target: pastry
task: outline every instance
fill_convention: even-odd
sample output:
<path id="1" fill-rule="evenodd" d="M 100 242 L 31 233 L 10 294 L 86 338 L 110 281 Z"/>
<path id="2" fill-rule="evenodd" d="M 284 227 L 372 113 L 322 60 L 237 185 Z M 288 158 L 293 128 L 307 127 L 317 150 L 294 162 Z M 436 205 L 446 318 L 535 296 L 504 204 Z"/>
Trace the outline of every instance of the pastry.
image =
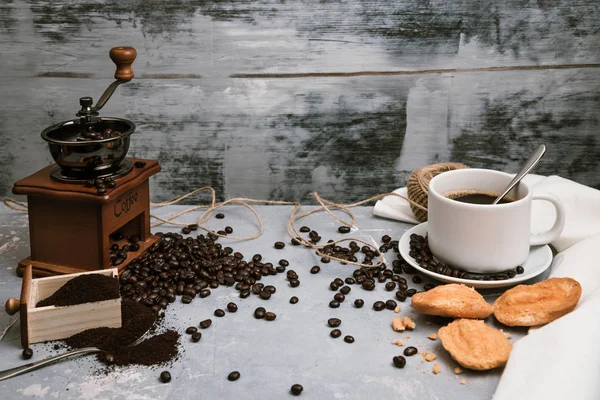
<path id="1" fill-rule="evenodd" d="M 581 296 L 581 286 L 576 280 L 569 278 L 552 278 L 532 285 L 520 285 L 507 291 L 498 298 L 493 305 L 493 311 L 495 316 L 502 324 L 510 326 L 532 326 L 546 324 L 572 311 L 577 304 Z"/>
<path id="2" fill-rule="evenodd" d="M 511 352 L 512 346 L 503 333 L 496 329 L 486 324 L 482 320 L 462 319 L 458 319 L 446 326 L 439 329 L 438 336 L 444 348 L 450 353 L 451 357 L 463 367 L 475 370 L 486 370 L 500 367 L 506 363 Z"/>
<path id="3" fill-rule="evenodd" d="M 479 293 L 472 288 L 461 284 L 449 284 L 438 286 L 425 292 L 416 293 L 412 298 L 412 307 L 419 312 L 424 314 L 455 318 L 465 318 L 482 319 L 487 317 L 492 314 L 492 308 Z"/>

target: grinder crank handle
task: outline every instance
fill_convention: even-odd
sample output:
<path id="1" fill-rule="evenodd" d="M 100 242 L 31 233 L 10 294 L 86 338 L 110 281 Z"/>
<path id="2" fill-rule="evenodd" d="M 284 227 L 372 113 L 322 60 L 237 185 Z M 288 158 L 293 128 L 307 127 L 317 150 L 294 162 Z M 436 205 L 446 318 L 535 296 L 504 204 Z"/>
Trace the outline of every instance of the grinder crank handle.
<path id="1" fill-rule="evenodd" d="M 0 381 L 14 377 L 31 371 L 36 370 L 55 363 L 66 358 L 95 353 L 102 353 L 103 351 L 97 348 L 92 347 L 88 347 L 75 350 L 38 361 L 2 371 L 0 371 Z"/>
<path id="2" fill-rule="evenodd" d="M 114 76 L 116 80 L 107 88 L 93 108 L 96 112 L 100 110 L 110 98 L 118 86 L 123 83 L 128 82 L 134 78 L 134 73 L 131 65 L 137 57 L 137 51 L 132 47 L 120 46 L 122 47 L 115 47 L 110 50 L 109 56 L 116 66 L 116 70 Z"/>

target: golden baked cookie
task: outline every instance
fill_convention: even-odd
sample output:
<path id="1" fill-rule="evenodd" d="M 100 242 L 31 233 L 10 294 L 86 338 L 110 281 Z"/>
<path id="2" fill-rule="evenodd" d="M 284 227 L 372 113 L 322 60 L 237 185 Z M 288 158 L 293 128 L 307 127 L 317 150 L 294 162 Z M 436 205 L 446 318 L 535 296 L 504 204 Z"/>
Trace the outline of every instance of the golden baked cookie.
<path id="1" fill-rule="evenodd" d="M 447 284 L 438 286 L 425 292 L 417 293 L 411 297 L 412 307 L 419 312 L 424 314 L 455 318 L 462 318 L 483 319 L 492 314 L 492 308 L 479 293 L 472 288 L 461 284 Z"/>
<path id="2" fill-rule="evenodd" d="M 459 319 L 438 330 L 438 336 L 444 348 L 450 353 L 451 357 L 463 367 L 475 370 L 486 370 L 496 368 L 505 364 L 509 356 L 512 349 L 512 345 L 502 332 L 484 323 L 484 321 L 468 319 Z"/>
<path id="3" fill-rule="evenodd" d="M 569 278 L 552 278 L 532 285 L 519 285 L 507 291 L 498 298 L 493 305 L 493 311 L 495 316 L 502 324 L 510 326 L 534 326 L 548 323 L 568 313 L 574 309 L 581 296 L 581 286 L 576 280 Z"/>

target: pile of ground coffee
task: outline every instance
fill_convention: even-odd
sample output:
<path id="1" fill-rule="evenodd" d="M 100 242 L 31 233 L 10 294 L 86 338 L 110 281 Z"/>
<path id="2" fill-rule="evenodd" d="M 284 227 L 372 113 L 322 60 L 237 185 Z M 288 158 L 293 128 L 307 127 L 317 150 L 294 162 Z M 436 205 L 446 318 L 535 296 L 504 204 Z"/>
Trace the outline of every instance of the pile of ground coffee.
<path id="1" fill-rule="evenodd" d="M 106 352 L 97 358 L 108 365 L 129 365 L 133 364 L 152 365 L 168 362 L 176 357 L 178 353 L 178 340 L 180 335 L 173 331 L 168 331 L 145 340 L 136 345 L 130 346 L 143 335 L 154 327 L 156 317 L 150 308 L 131 300 L 124 300 L 122 304 L 122 328 L 110 328 L 104 327 L 87 330 L 74 335 L 64 340 L 67 345 L 72 348 L 97 347 Z"/>
<path id="2" fill-rule="evenodd" d="M 119 298 L 119 284 L 118 279 L 109 276 L 98 274 L 88 274 L 78 276 L 70 280 L 61 287 L 51 296 L 38 302 L 36 307 L 55 306 L 66 306 L 107 300 Z"/>

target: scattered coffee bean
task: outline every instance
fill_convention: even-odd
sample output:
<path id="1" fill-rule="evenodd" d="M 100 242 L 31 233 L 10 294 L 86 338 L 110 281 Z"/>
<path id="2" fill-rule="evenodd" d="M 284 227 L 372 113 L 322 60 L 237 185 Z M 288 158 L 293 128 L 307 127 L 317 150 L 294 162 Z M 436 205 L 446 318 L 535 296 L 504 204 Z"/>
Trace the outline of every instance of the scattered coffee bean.
<path id="1" fill-rule="evenodd" d="M 250 296 L 250 291 L 248 290 L 244 290 L 240 292 L 240 298 L 246 298 Z"/>
<path id="2" fill-rule="evenodd" d="M 340 337 L 342 333 L 341 330 L 337 329 L 333 329 L 332 331 L 331 329 L 330 336 L 333 338 L 338 338 Z"/>
<path id="3" fill-rule="evenodd" d="M 347 295 L 351 290 L 352 289 L 348 286 L 342 286 L 344 287 L 340 288 L 340 293 L 345 294 L 343 295 Z"/>
<path id="4" fill-rule="evenodd" d="M 362 284 L 363 289 L 370 291 L 374 290 L 375 288 L 375 281 L 371 279 L 365 279 L 363 283 Z"/>
<path id="5" fill-rule="evenodd" d="M 401 355 L 393 357 L 393 363 L 395 367 L 400 368 L 404 368 L 406 364 L 406 358 Z"/>
<path id="6" fill-rule="evenodd" d="M 292 394 L 297 396 L 301 394 L 303 390 L 303 389 L 302 385 L 298 384 L 293 384 L 295 385 L 292 385 L 290 390 Z"/>
<path id="7" fill-rule="evenodd" d="M 279 241 L 274 243 L 274 247 L 277 249 L 283 249 L 285 247 L 285 243 Z"/>
<path id="8" fill-rule="evenodd" d="M 27 348 L 22 351 L 22 358 L 28 360 L 26 359 L 31 359 L 33 355 L 33 351 L 31 348 Z"/>
<path id="9" fill-rule="evenodd" d="M 341 303 L 342 302 L 345 300 L 345 296 L 341 293 L 336 293 L 334 296 L 334 300 L 335 300 Z"/>
<path id="10" fill-rule="evenodd" d="M 202 298 L 208 297 L 211 293 L 212 292 L 208 289 L 204 289 L 199 292 L 199 296 Z"/>
<path id="11" fill-rule="evenodd" d="M 201 329 L 206 329 L 211 326 L 212 322 L 212 320 L 211 319 L 207 319 L 202 321 L 201 321 L 199 325 Z"/>
<path id="12" fill-rule="evenodd" d="M 303 226 L 298 230 L 303 233 L 307 233 L 311 231 L 311 229 L 310 228 L 306 226 Z"/>
<path id="13" fill-rule="evenodd" d="M 226 226 L 224 229 L 224 231 L 228 234 L 234 233 L 233 232 L 233 228 L 230 226 Z"/>
<path id="14" fill-rule="evenodd" d="M 382 301 L 376 301 L 373 305 L 373 309 L 376 311 L 382 311 L 386 306 L 384 302 Z"/>
<path id="15" fill-rule="evenodd" d="M 294 296 L 292 296 L 289 301 L 291 303 L 289 304 L 294 304 L 298 303 L 299 300 L 298 297 Z"/>
<path id="16" fill-rule="evenodd" d="M 416 289 L 412 288 L 407 290 L 406 289 L 405 293 L 407 297 L 412 297 L 417 292 Z"/>
<path id="17" fill-rule="evenodd" d="M 254 317 L 257 319 L 261 319 L 265 317 L 266 309 L 262 307 L 259 307 L 255 309 L 254 313 Z"/>
<path id="18" fill-rule="evenodd" d="M 224 219 L 225 217 L 226 216 L 222 213 L 217 213 L 215 216 L 216 219 Z"/>
<path id="19" fill-rule="evenodd" d="M 200 332 L 196 332 L 191 335 L 191 338 L 193 342 L 197 342 L 201 339 L 202 335 L 202 333 Z"/>
<path id="20" fill-rule="evenodd" d="M 238 306 L 235 303 L 231 302 L 227 304 L 227 308 L 229 312 L 234 313 L 238 310 Z"/>
<path id="21" fill-rule="evenodd" d="M 221 309 L 216 309 L 214 312 L 214 316 L 219 317 L 224 317 L 225 315 L 225 311 Z"/>
<path id="22" fill-rule="evenodd" d="M 354 343 L 355 340 L 353 336 L 348 335 L 344 337 L 344 341 L 347 343 Z"/>
<path id="23" fill-rule="evenodd" d="M 417 354 L 418 353 L 418 349 L 416 347 L 410 346 L 406 348 L 403 353 L 406 356 L 412 356 Z"/>
<path id="24" fill-rule="evenodd" d="M 297 237 L 298 238 L 292 238 L 290 242 L 291 242 L 292 245 L 297 246 L 301 245 L 302 241 L 301 243 L 301 238 Z"/>
<path id="25" fill-rule="evenodd" d="M 326 256 L 324 256 L 319 260 L 323 263 L 328 263 L 330 262 L 330 258 Z"/>
<path id="26" fill-rule="evenodd" d="M 191 230 L 190 228 L 186 226 L 187 227 L 183 227 L 181 230 L 182 233 L 185 234 L 190 234 Z"/>
<path id="27" fill-rule="evenodd" d="M 383 237 L 382 235 L 381 241 L 385 244 L 389 243 L 391 241 L 391 237 L 388 235 L 384 235 Z"/>
<path id="28" fill-rule="evenodd" d="M 327 322 L 330 327 L 335 328 L 341 325 L 342 322 L 341 319 L 337 318 L 332 318 L 328 319 L 328 322 Z"/>
<path id="29" fill-rule="evenodd" d="M 340 307 L 340 303 L 338 301 L 334 300 L 333 300 L 329 303 L 329 307 L 332 308 L 338 308 Z"/>
<path id="30" fill-rule="evenodd" d="M 270 293 L 270 294 L 274 294 L 276 292 L 276 288 L 275 287 L 271 285 L 268 285 L 263 288 L 263 291 L 266 291 Z"/>
<path id="31" fill-rule="evenodd" d="M 524 272 L 524 268 L 521 266 L 517 266 L 515 271 L 516 271 L 517 274 L 523 274 Z"/>
<path id="32" fill-rule="evenodd" d="M 311 275 L 312 274 L 316 274 L 320 272 L 321 268 L 317 265 L 313 266 L 310 270 Z"/>
<path id="33" fill-rule="evenodd" d="M 386 301 L 385 305 L 388 310 L 394 310 L 397 306 L 397 305 L 396 301 L 390 299 Z"/>
<path id="34" fill-rule="evenodd" d="M 264 300 L 269 300 L 271 297 L 271 293 L 268 292 L 263 290 L 259 293 L 259 297 Z"/>
<path id="35" fill-rule="evenodd" d="M 286 268 L 285 266 L 279 266 L 275 267 L 275 268 L 278 273 L 282 273 L 285 272 Z"/>
<path id="36" fill-rule="evenodd" d="M 344 234 L 349 233 L 351 230 L 351 228 L 347 226 L 341 226 L 338 228 L 338 232 Z"/>
<path id="37" fill-rule="evenodd" d="M 393 291 L 396 287 L 396 282 L 391 281 L 386 283 L 385 288 L 388 291 Z"/>
<path id="38" fill-rule="evenodd" d="M 333 282 L 337 284 L 339 286 L 337 287 L 344 285 L 344 281 L 340 278 L 335 278 Z"/>
<path id="39" fill-rule="evenodd" d="M 418 284 L 422 283 L 422 279 L 421 276 L 417 275 L 414 275 L 412 278 L 412 282 L 416 284 Z"/>
<path id="40" fill-rule="evenodd" d="M 185 334 L 190 334 L 190 335 L 197 332 L 198 329 L 196 327 L 192 326 L 191 326 L 187 328 L 185 332 L 187 333 Z"/>
<path id="41" fill-rule="evenodd" d="M 235 381 L 239 379 L 240 377 L 240 373 L 238 371 L 234 371 L 230 373 L 229 372 L 227 379 L 230 381 Z"/>
<path id="42" fill-rule="evenodd" d="M 56 344 L 53 346 L 54 350 L 59 350 L 60 349 L 60 345 Z"/>
<path id="43" fill-rule="evenodd" d="M 298 287 L 300 285 L 300 281 L 297 279 L 291 279 L 289 282 L 290 286 L 293 287 Z"/>
<path id="44" fill-rule="evenodd" d="M 331 282 L 330 285 L 330 289 L 334 291 L 337 291 L 339 289 L 339 285 L 337 283 L 333 282 Z"/>
<path id="45" fill-rule="evenodd" d="M 265 315 L 265 319 L 268 321 L 272 321 L 276 319 L 276 314 L 272 312 L 266 312 Z"/>
<path id="46" fill-rule="evenodd" d="M 405 291 L 401 290 L 398 290 L 395 295 L 397 300 L 404 302 L 406 300 L 407 296 Z"/>
<path id="47" fill-rule="evenodd" d="M 429 283 L 430 284 L 425 284 L 423 288 L 424 288 L 425 292 L 426 291 L 430 290 L 435 287 L 435 284 Z"/>
<path id="48" fill-rule="evenodd" d="M 171 374 L 167 371 L 162 371 L 160 375 L 160 381 L 163 383 L 167 383 L 171 381 Z"/>
<path id="49" fill-rule="evenodd" d="M 196 224 L 192 224 L 188 225 L 188 228 L 192 231 L 197 231 L 198 229 L 198 225 Z"/>
<path id="50" fill-rule="evenodd" d="M 355 284 L 356 282 L 354 278 L 350 277 L 349 277 L 345 279 L 345 283 L 349 285 Z"/>
<path id="51" fill-rule="evenodd" d="M 362 308 L 364 305 L 364 300 L 360 299 L 356 299 L 354 302 L 355 307 L 358 308 Z"/>

